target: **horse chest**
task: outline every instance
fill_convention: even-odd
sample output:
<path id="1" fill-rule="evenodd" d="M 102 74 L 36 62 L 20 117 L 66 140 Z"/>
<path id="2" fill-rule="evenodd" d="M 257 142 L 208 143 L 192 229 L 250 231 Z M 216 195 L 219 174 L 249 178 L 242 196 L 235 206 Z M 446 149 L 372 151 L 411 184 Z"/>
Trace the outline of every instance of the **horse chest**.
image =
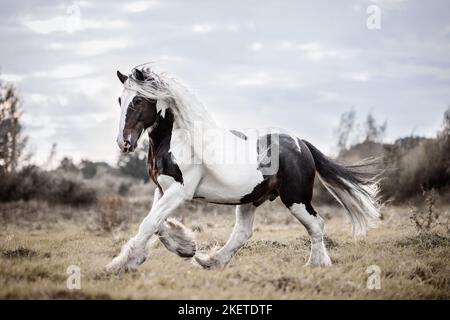
<path id="1" fill-rule="evenodd" d="M 161 189 L 158 179 L 160 175 L 166 175 L 172 177 L 176 181 L 183 184 L 183 176 L 181 171 L 172 154 L 169 150 L 169 146 L 163 144 L 157 149 L 150 147 L 149 151 L 148 160 L 148 167 L 149 175 L 153 182 Z"/>

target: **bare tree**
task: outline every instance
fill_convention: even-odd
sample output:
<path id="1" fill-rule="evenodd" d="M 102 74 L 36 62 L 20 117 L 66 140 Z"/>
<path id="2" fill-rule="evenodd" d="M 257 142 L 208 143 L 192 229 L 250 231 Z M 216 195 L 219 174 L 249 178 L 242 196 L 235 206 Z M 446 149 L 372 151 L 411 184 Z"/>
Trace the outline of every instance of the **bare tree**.
<path id="1" fill-rule="evenodd" d="M 335 131 L 337 137 L 337 141 L 338 153 L 346 149 L 347 149 L 350 136 L 354 130 L 356 114 L 354 108 L 350 108 L 352 109 L 346 112 L 341 115 L 340 123 Z"/>
<path id="2" fill-rule="evenodd" d="M 42 165 L 43 170 L 47 170 L 51 169 L 55 160 L 57 152 L 57 144 L 55 143 L 53 143 L 51 147 L 50 151 L 46 160 Z"/>
<path id="3" fill-rule="evenodd" d="M 367 116 L 365 124 L 365 137 L 364 141 L 367 142 L 367 141 L 374 142 L 381 142 L 383 139 L 385 135 L 387 126 L 387 121 L 380 125 L 378 125 L 376 120 L 372 114 L 373 113 L 369 113 Z"/>
<path id="4" fill-rule="evenodd" d="M 450 139 L 450 106 L 448 106 L 448 107 L 444 114 L 444 118 L 442 126 L 443 127 L 441 132 L 439 134 L 440 137 L 447 140 Z"/>
<path id="5" fill-rule="evenodd" d="M 20 120 L 22 114 L 21 109 L 21 102 L 16 89 L 13 84 L 6 82 L 2 82 L 0 79 L 0 172 L 12 172 L 16 170 L 19 164 L 20 159 L 23 154 L 24 149 L 26 145 L 27 139 L 23 134 L 23 129 Z"/>

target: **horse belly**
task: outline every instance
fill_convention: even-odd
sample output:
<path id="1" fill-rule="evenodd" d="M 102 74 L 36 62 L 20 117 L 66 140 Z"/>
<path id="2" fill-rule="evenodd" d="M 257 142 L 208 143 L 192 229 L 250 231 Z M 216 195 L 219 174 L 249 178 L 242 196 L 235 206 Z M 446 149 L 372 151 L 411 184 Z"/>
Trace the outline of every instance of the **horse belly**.
<path id="1" fill-rule="evenodd" d="M 254 166 L 248 165 L 231 166 L 223 165 L 221 166 L 215 166 L 209 170 L 204 176 L 197 189 L 195 196 L 196 197 L 208 202 L 228 204 L 240 204 L 243 197 L 252 193 L 256 186 L 264 180 L 262 173 Z"/>

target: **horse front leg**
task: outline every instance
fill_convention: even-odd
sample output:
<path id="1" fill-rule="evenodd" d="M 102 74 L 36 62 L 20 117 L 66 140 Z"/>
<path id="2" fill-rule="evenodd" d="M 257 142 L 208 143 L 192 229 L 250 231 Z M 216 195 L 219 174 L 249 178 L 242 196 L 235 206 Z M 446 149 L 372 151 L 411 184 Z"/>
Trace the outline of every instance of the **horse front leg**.
<path id="1" fill-rule="evenodd" d="M 173 218 L 169 218 L 160 225 L 155 235 L 151 237 L 147 244 L 153 243 L 152 239 L 157 240 L 154 238 L 158 237 L 162 244 L 170 251 L 182 257 L 189 258 L 194 256 L 196 251 L 196 246 L 195 237 L 193 233 L 185 226 L 181 222 Z M 152 209 L 163 195 L 162 191 L 158 188 L 156 188 L 154 194 L 152 206 Z"/>
<path id="2" fill-rule="evenodd" d="M 218 268 L 222 268 L 226 266 L 234 255 L 250 238 L 253 232 L 253 227 L 254 215 L 256 207 L 252 204 L 246 204 L 244 205 L 238 205 L 236 209 L 236 222 L 233 230 L 226 244 L 216 252 L 210 255 L 195 255 L 196 262 L 206 269 Z"/>
<path id="3" fill-rule="evenodd" d="M 139 265 L 143 263 L 147 257 L 146 245 L 150 239 L 155 233 L 161 225 L 180 204 L 185 200 L 185 196 L 183 186 L 178 183 L 174 183 L 164 191 L 160 199 L 155 202 L 150 212 L 142 222 L 139 227 L 138 233 L 126 243 L 122 249 L 120 254 L 116 257 L 106 266 L 106 271 L 116 273 L 124 271 L 135 271 Z"/>

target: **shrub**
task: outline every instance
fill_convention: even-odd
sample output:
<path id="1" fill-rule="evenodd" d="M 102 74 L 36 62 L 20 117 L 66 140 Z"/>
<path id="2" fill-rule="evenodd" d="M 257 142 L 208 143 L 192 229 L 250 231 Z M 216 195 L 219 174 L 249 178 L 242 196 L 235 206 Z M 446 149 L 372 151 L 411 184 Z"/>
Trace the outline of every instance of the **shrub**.
<path id="1" fill-rule="evenodd" d="M 0 177 L 1 181 L 0 188 L 0 202 L 23 200 L 27 201 L 33 199 L 43 200 L 49 203 L 53 203 L 66 204 L 76 206 L 93 204 L 96 200 L 96 191 L 88 187 L 81 181 L 75 178 L 69 178 L 44 171 L 35 166 L 27 166 L 18 171 L 7 173 L 3 172 Z"/>
<path id="2" fill-rule="evenodd" d="M 418 232 L 428 232 L 433 230 L 440 226 L 445 226 L 448 231 L 448 217 L 445 221 L 446 215 L 436 209 L 436 203 L 438 200 L 439 194 L 433 189 L 429 191 L 423 190 L 423 196 L 426 207 L 424 211 L 416 208 L 411 208 L 412 214 L 410 218 L 413 222 Z"/>
<path id="3" fill-rule="evenodd" d="M 388 174 L 384 180 L 383 187 L 383 193 L 389 197 L 393 197 L 396 201 L 400 201 L 420 195 L 423 189 L 427 191 L 433 189 L 444 192 L 450 187 L 450 140 L 439 137 L 435 139 L 412 138 L 399 140 L 393 145 L 386 146 L 385 155 L 385 161 L 388 167 Z"/>
<path id="4" fill-rule="evenodd" d="M 124 196 L 128 194 L 132 186 L 132 184 L 127 182 L 121 182 L 118 189 L 118 194 L 122 196 Z"/>
<path id="5" fill-rule="evenodd" d="M 128 221 L 127 209 L 125 211 L 125 203 L 121 197 L 117 196 L 101 196 L 98 201 L 96 208 L 95 223 L 98 229 L 108 232 L 114 231 L 115 229 L 119 229 L 125 226 Z"/>

